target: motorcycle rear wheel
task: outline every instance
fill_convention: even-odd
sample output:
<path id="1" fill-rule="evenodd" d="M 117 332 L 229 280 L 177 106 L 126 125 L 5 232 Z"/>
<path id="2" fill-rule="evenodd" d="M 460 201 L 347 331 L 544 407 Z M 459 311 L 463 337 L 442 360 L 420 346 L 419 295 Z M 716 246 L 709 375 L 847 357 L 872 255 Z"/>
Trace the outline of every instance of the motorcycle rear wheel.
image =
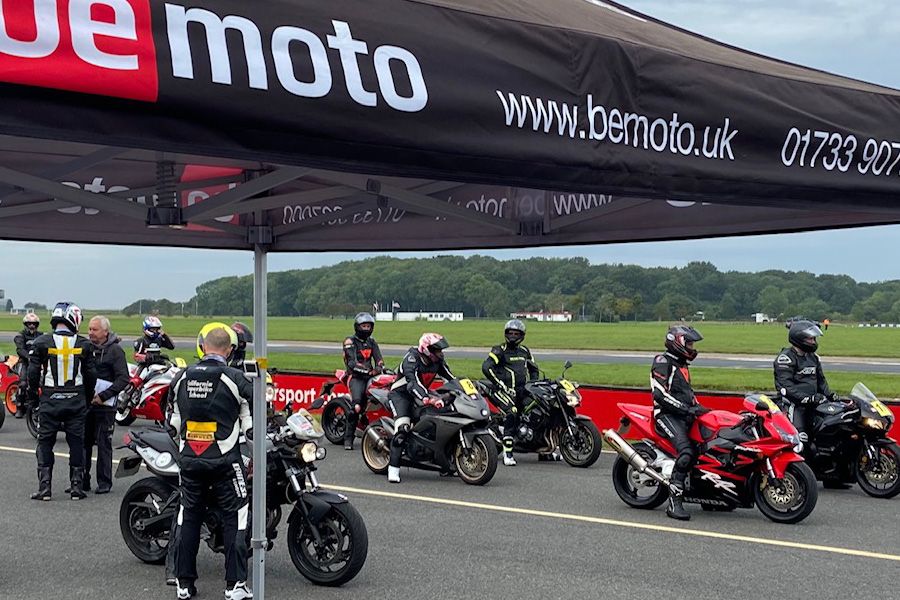
<path id="1" fill-rule="evenodd" d="M 669 493 L 667 489 L 654 480 L 648 480 L 651 485 L 647 486 L 639 485 L 641 476 L 627 461 L 618 455 L 612 468 L 612 478 L 615 491 L 622 501 L 633 508 L 644 509 L 655 509 L 667 501 Z M 648 463 L 652 461 L 653 452 L 646 444 L 639 442 L 632 446 Z M 638 496 L 638 490 L 644 488 L 653 490 L 648 496 Z"/>
<path id="2" fill-rule="evenodd" d="M 39 408 L 30 403 L 26 410 L 25 420 L 27 431 L 37 440 L 40 428 L 40 413 Z"/>
<path id="3" fill-rule="evenodd" d="M 367 467 L 373 472 L 377 474 L 386 474 L 389 464 L 389 451 L 390 437 L 386 430 L 380 425 L 376 423 L 367 427 L 363 435 L 362 442 L 362 453 L 363 459 Z M 373 430 L 384 443 L 384 448 L 379 448 L 379 443 L 372 439 L 372 432 Z"/>
<path id="4" fill-rule="evenodd" d="M 561 429 L 560 442 L 560 451 L 564 460 L 572 467 L 587 468 L 593 465 L 600 458 L 602 447 L 602 438 L 596 425 L 591 421 L 575 420 L 572 425 L 575 432 L 575 439 L 570 436 L 567 428 Z"/>
<path id="5" fill-rule="evenodd" d="M 330 510 L 315 527 L 322 541 L 318 546 L 312 534 L 312 524 L 299 515 L 294 515 L 289 524 L 287 535 L 287 543 L 290 556 L 295 567 L 303 576 L 316 585 L 332 587 L 339 586 L 354 578 L 361 569 L 366 560 L 368 548 L 368 537 L 364 521 L 356 509 L 349 503 L 332 505 Z"/>
<path id="6" fill-rule="evenodd" d="M 492 437 L 485 434 L 474 437 L 471 449 L 464 448 L 461 443 L 457 444 L 453 453 L 453 457 L 458 476 L 466 483 L 472 485 L 485 485 L 490 481 L 496 472 L 498 461 L 498 455 L 496 445 Z"/>
<path id="7" fill-rule="evenodd" d="M 166 561 L 169 539 L 156 536 L 137 529 L 137 524 L 140 519 L 154 516 L 153 503 L 164 504 L 174 490 L 172 486 L 155 477 L 148 477 L 134 483 L 128 490 L 122 500 L 119 517 L 121 533 L 126 544 L 131 552 L 141 561 L 151 564 L 162 564 Z M 170 528 L 165 527 L 165 534 L 167 537 Z M 162 540 L 166 544 L 159 544 Z"/>
<path id="8" fill-rule="evenodd" d="M 867 454 L 863 448 L 857 462 L 856 471 L 857 481 L 863 491 L 870 496 L 880 498 L 892 498 L 900 494 L 900 448 L 895 442 L 878 448 L 880 456 L 879 465 L 870 468 Z"/>
<path id="9" fill-rule="evenodd" d="M 326 405 L 322 412 L 321 422 L 324 434 L 329 441 L 334 444 L 342 444 L 346 430 L 347 424 L 346 413 L 350 405 L 350 398 L 345 396 L 335 396 Z"/>
<path id="10" fill-rule="evenodd" d="M 794 462 L 789 464 L 785 470 L 780 489 L 765 477 L 760 480 L 753 488 L 754 497 L 757 507 L 764 516 L 777 523 L 794 524 L 803 520 L 812 512 L 816 505 L 818 496 L 818 487 L 815 475 L 810 467 L 804 462 Z"/>

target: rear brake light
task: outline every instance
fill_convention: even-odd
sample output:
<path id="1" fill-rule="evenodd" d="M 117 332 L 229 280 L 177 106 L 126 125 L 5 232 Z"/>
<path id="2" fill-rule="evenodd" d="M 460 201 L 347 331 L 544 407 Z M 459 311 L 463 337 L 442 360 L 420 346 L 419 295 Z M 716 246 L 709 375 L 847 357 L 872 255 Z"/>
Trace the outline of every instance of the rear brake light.
<path id="1" fill-rule="evenodd" d="M 125 433 L 123 437 L 123 444 L 127 446 L 130 446 L 132 442 L 132 439 L 129 433 Z"/>

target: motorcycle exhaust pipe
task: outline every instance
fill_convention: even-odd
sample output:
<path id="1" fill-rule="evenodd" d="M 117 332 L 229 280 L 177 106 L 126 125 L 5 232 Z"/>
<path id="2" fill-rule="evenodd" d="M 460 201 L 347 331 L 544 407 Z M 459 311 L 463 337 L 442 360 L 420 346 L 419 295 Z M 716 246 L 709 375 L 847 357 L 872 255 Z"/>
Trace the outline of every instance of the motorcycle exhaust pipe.
<path id="1" fill-rule="evenodd" d="M 652 468 L 646 460 L 623 438 L 614 429 L 608 429 L 603 432 L 604 438 L 621 457 L 640 473 L 648 476 L 654 479 L 666 487 L 671 489 L 671 485 L 670 480 Z"/>

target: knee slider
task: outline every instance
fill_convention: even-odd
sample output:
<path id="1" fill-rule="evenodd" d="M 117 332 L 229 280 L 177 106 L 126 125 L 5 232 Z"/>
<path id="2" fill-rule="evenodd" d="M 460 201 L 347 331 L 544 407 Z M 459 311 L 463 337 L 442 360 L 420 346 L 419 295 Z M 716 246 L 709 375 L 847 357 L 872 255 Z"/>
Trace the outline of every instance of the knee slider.
<path id="1" fill-rule="evenodd" d="M 411 430 L 411 419 L 408 417 L 401 417 L 395 420 L 395 429 L 399 435 L 399 433 L 405 433 Z"/>

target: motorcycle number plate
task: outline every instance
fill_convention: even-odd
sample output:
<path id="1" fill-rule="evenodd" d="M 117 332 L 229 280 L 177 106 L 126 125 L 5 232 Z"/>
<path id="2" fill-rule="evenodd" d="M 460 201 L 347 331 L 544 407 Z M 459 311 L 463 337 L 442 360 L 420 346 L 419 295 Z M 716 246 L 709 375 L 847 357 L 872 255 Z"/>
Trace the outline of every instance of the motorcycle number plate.
<path id="1" fill-rule="evenodd" d="M 575 391 L 575 387 L 570 381 L 563 379 L 564 380 L 560 380 L 560 384 L 565 391 L 567 392 L 571 392 Z"/>
<path id="2" fill-rule="evenodd" d="M 892 415 L 892 413 L 889 408 L 880 401 L 876 400 L 870 403 L 872 407 L 881 417 L 888 417 Z"/>
<path id="3" fill-rule="evenodd" d="M 469 395 L 477 395 L 477 390 L 475 386 L 470 379 L 460 379 L 459 381 L 460 385 L 465 393 Z"/>
<path id="4" fill-rule="evenodd" d="M 141 458 L 136 456 L 122 458 L 119 463 L 115 475 L 116 478 L 126 477 L 132 475 L 138 471 L 142 462 Z"/>

